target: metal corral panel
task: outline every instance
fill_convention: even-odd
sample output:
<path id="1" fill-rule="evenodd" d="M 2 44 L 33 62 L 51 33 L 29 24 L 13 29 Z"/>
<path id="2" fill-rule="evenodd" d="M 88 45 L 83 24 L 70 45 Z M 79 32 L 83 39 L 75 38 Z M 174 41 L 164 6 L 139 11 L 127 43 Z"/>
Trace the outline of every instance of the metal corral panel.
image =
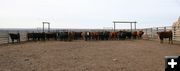
<path id="1" fill-rule="evenodd" d="M 157 39 L 158 37 L 157 32 L 158 32 L 157 28 L 145 28 L 147 29 L 143 29 L 144 33 L 143 38 L 148 39 Z M 160 29 L 159 30 L 160 32 Z"/>
<path id="2" fill-rule="evenodd" d="M 8 38 L 0 38 L 0 44 L 8 43 Z"/>
<path id="3" fill-rule="evenodd" d="M 20 40 L 22 41 L 26 41 L 27 39 L 27 35 L 26 37 L 27 33 L 28 32 L 20 32 Z"/>
<path id="4" fill-rule="evenodd" d="M 0 44 L 7 43 L 8 43 L 8 38 L 9 40 L 8 36 L 9 38 L 8 33 L 9 32 L 1 31 L 0 32 Z"/>

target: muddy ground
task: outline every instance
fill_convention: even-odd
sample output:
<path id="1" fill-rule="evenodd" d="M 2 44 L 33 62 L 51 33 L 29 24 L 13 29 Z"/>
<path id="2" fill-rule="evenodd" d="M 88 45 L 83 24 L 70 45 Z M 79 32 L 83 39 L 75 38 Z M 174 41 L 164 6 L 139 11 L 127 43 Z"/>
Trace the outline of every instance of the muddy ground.
<path id="1" fill-rule="evenodd" d="M 164 71 L 165 66 L 164 63 L 164 56 L 171 55 L 180 55 L 180 45 L 177 45 L 161 44 L 157 41 L 137 40 L 114 41 L 83 41 L 79 40 L 79 41 L 66 42 L 60 41 L 48 41 L 42 42 L 44 41 L 36 42 L 29 42 L 18 44 L 13 44 L 1 45 L 0 48 L 0 71 Z"/>

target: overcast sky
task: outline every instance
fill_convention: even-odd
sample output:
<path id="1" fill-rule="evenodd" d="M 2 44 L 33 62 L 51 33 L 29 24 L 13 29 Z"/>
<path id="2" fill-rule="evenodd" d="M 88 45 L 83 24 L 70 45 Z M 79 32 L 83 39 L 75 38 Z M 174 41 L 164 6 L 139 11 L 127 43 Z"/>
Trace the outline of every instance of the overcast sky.
<path id="1" fill-rule="evenodd" d="M 177 19 L 180 15 L 180 0 L 0 0 L 0 28 L 35 28 L 39 27 L 40 28 L 42 27 L 42 23 L 43 21 L 47 21 L 51 23 L 51 27 L 54 28 L 89 28 L 93 29 L 98 28 L 102 29 L 104 27 L 113 27 L 113 25 L 112 21 L 116 20 L 123 21 L 137 21 L 137 28 L 151 27 L 162 26 L 171 26 L 173 22 L 177 20 Z M 128 28 L 131 26 L 128 24 L 117 24 L 117 28 Z"/>

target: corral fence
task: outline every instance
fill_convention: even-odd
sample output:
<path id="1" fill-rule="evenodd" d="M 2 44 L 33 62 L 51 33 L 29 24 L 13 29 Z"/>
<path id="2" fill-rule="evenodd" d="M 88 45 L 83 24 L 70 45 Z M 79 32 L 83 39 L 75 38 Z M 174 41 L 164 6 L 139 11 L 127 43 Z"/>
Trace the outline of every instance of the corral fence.
<path id="1" fill-rule="evenodd" d="M 0 30 L 0 44 L 9 43 L 9 38 L 8 31 L 6 31 L 2 30 L 1 32 Z"/>
<path id="2" fill-rule="evenodd" d="M 27 36 L 25 35 L 29 32 L 24 32 L 20 31 L 22 32 L 17 31 L 2 31 L 1 29 L 0 34 L 0 44 L 8 43 L 12 41 L 11 40 L 9 34 L 9 33 L 13 33 L 17 34 L 19 32 L 20 34 L 20 41 L 26 41 L 27 40 Z M 15 39 L 15 41 L 16 41 L 16 40 Z"/>
<path id="3" fill-rule="evenodd" d="M 140 29 L 136 29 L 136 31 L 144 31 L 143 39 L 151 39 L 155 40 L 153 39 L 157 40 L 158 39 L 158 35 L 157 32 L 167 31 L 172 30 L 173 32 L 173 40 L 178 41 L 180 41 L 180 26 L 174 26 L 176 27 L 172 26 L 174 27 L 170 26 L 166 26 L 164 27 L 156 27 L 148 28 Z M 18 33 L 19 31 L 20 35 L 20 41 L 27 41 L 27 33 L 34 32 L 42 32 L 42 30 L 39 30 L 36 29 L 32 30 L 0 30 L 0 44 L 8 43 L 12 41 L 11 40 L 9 34 L 10 33 Z M 101 29 L 92 29 L 94 30 L 90 29 L 82 29 L 76 30 L 78 29 L 74 30 L 76 29 L 55 29 L 53 30 L 52 28 L 51 32 L 56 32 L 71 31 L 76 31 L 74 32 L 78 31 L 76 32 L 81 31 L 81 32 L 88 31 L 114 31 L 110 28 L 105 28 Z M 117 31 L 122 30 L 131 31 L 128 29 L 117 29 Z M 135 31 L 134 29 L 133 31 Z"/>
<path id="4" fill-rule="evenodd" d="M 174 27 L 170 26 L 167 26 L 163 27 L 158 27 L 148 28 L 140 29 L 138 30 L 143 30 L 144 32 L 143 39 L 158 39 L 159 38 L 157 32 L 168 31 L 170 31 L 170 29 L 173 33 L 173 40 L 178 41 L 180 41 L 180 26 L 172 26 Z"/>

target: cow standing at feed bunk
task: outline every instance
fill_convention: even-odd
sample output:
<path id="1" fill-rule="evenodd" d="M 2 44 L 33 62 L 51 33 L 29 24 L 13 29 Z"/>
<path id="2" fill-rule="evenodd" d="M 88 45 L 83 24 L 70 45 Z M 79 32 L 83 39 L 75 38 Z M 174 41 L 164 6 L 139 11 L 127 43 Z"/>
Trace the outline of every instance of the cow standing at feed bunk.
<path id="1" fill-rule="evenodd" d="M 16 40 L 17 40 L 18 43 L 20 43 L 20 33 L 15 34 L 13 33 L 9 33 L 9 35 L 12 41 L 13 44 L 15 39 Z"/>
<path id="2" fill-rule="evenodd" d="M 173 39 L 172 41 L 173 37 L 172 31 L 164 31 L 162 32 L 157 32 L 158 35 L 160 40 L 160 43 L 163 43 L 163 39 L 165 38 L 169 38 L 169 44 L 173 44 Z"/>

